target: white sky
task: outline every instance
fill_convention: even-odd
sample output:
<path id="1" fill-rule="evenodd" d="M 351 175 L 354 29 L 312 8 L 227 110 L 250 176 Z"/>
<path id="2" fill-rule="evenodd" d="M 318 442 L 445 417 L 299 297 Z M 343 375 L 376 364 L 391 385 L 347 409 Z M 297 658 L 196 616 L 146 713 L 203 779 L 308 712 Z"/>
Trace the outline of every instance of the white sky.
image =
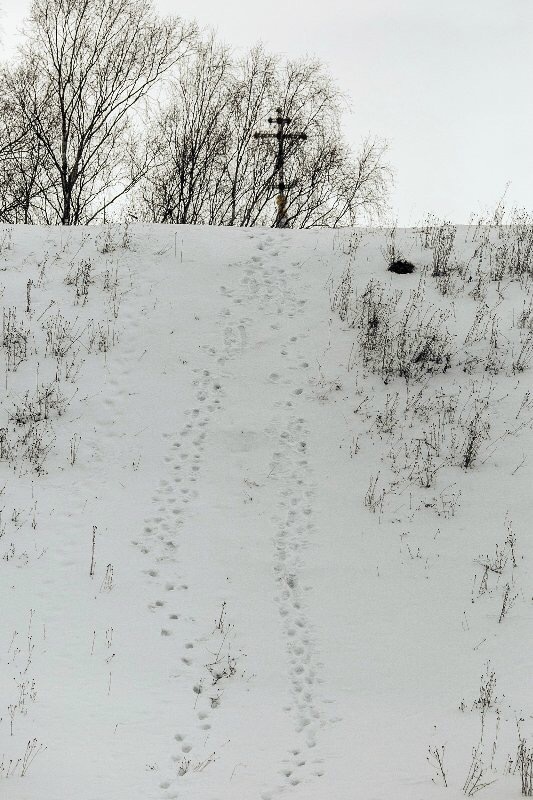
<path id="1" fill-rule="evenodd" d="M 348 138 L 356 145 L 368 131 L 389 139 L 390 160 L 397 176 L 392 201 L 394 213 L 400 224 L 414 224 L 430 211 L 459 222 L 495 206 L 510 182 L 507 202 L 531 208 L 531 176 L 533 172 L 533 116 L 531 95 L 533 83 L 533 0 L 311 0 L 304 3 L 231 0 L 153 0 L 160 13 L 174 13 L 216 28 L 221 38 L 239 48 L 245 48 L 261 39 L 270 50 L 293 56 L 312 53 L 328 64 L 339 85 L 351 97 L 353 110 L 345 125 Z M 4 47 L 9 51 L 14 45 L 16 30 L 29 6 L 28 0 L 0 0 Z"/>

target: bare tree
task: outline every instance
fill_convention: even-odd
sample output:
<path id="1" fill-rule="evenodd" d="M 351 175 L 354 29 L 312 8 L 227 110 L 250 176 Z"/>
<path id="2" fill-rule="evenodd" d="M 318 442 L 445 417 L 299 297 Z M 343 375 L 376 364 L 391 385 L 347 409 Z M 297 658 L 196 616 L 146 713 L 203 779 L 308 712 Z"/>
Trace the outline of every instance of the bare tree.
<path id="1" fill-rule="evenodd" d="M 280 105 L 292 120 L 291 128 L 308 134 L 305 146 L 293 140 L 287 140 L 285 177 L 288 185 L 288 224 L 295 227 L 350 224 L 379 216 L 385 209 L 391 174 L 385 160 L 385 144 L 366 139 L 358 156 L 354 156 L 341 136 L 342 96 L 321 63 L 309 58 L 285 62 L 266 53 L 262 46 L 255 47 L 241 59 L 235 60 L 226 48 L 216 45 L 212 34 L 205 44 L 198 46 L 193 60 L 182 66 L 177 84 L 169 105 L 161 109 L 151 140 L 160 154 L 158 168 L 151 171 L 143 182 L 137 206 L 139 216 L 150 221 L 219 224 L 244 226 L 274 224 L 273 199 L 277 192 L 274 167 L 277 144 L 276 139 L 264 139 L 259 146 L 253 132 L 263 127 L 275 107 Z"/>
<path id="2" fill-rule="evenodd" d="M 253 136 L 259 125 L 263 125 L 267 111 L 275 106 L 272 101 L 279 59 L 266 53 L 262 46 L 256 46 L 243 58 L 236 63 L 227 126 L 232 135 L 228 140 L 225 156 L 224 177 L 220 207 L 220 224 L 248 226 L 258 223 L 264 210 L 266 196 L 271 194 L 272 178 L 272 166 L 265 158 L 265 153 L 260 153 Z"/>
<path id="3" fill-rule="evenodd" d="M 388 191 L 392 178 L 392 172 L 385 159 L 387 147 L 386 143 L 377 139 L 366 138 L 355 157 L 342 135 L 342 113 L 345 99 L 319 60 L 307 58 L 286 63 L 279 80 L 278 96 L 282 98 L 281 104 L 287 116 L 292 119 L 291 128 L 307 133 L 307 140 L 303 147 L 296 141 L 289 140 L 286 147 L 287 165 L 285 172 L 288 188 L 287 220 L 289 226 L 298 227 L 347 225 L 380 218 L 387 208 Z"/>
<path id="4" fill-rule="evenodd" d="M 364 220 L 369 223 L 380 219 L 387 210 L 387 202 L 389 187 L 392 180 L 392 172 L 385 159 L 387 144 L 379 139 L 365 138 L 356 157 L 352 154 L 346 144 L 327 131 L 316 131 L 314 136 L 309 138 L 305 155 L 296 152 L 289 169 L 289 183 L 291 187 L 287 212 L 289 227 L 327 226 L 332 227 L 357 224 Z"/>
<path id="5" fill-rule="evenodd" d="M 137 182 L 148 167 L 148 161 L 132 158 L 135 138 L 132 131 L 132 112 L 139 102 L 186 53 L 195 34 L 194 26 L 182 24 L 178 19 L 158 20 L 153 13 L 150 0 L 34 0 L 16 66 L 6 72 L 6 83 L 11 101 L 16 106 L 31 136 L 38 142 L 50 166 L 51 184 L 47 192 L 45 216 L 66 225 L 91 222 L 104 209 L 124 194 Z"/>
<path id="6" fill-rule="evenodd" d="M 192 224 L 217 222 L 212 199 L 217 196 L 217 183 L 222 171 L 227 133 L 227 109 L 230 98 L 228 83 L 231 64 L 228 49 L 217 44 L 212 34 L 205 42 L 198 42 L 194 54 L 183 66 L 173 84 L 169 102 L 156 119 L 149 139 L 153 160 L 156 164 L 141 188 L 146 217 L 154 221 Z"/>

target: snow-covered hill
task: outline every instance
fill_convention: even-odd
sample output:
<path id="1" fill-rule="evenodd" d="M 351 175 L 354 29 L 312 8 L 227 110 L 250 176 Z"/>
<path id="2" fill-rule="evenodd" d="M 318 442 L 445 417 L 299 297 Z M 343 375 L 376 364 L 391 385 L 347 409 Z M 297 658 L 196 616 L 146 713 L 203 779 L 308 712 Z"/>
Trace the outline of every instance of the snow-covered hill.
<path id="1" fill-rule="evenodd" d="M 531 459 L 533 310 L 526 230 L 430 226 L 410 231 L 288 231 L 158 226 L 73 229 L 4 228 L 0 233 L 0 283 L 3 287 L 2 414 L 0 425 L 0 790 L 9 800 L 240 800 L 286 798 L 297 800 L 422 800 L 480 795 L 488 800 L 519 797 L 533 746 Z M 388 273 L 387 259 L 402 255 L 416 264 L 413 275 Z"/>

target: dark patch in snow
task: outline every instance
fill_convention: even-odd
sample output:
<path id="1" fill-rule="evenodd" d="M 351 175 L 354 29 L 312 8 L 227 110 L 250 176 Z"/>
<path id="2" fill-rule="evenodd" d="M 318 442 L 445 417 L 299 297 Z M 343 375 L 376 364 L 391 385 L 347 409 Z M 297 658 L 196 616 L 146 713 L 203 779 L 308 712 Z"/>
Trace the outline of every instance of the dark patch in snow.
<path id="1" fill-rule="evenodd" d="M 410 262 L 406 260 L 402 259 L 394 260 L 389 266 L 387 270 L 399 274 L 412 274 L 415 270 L 415 266 Z"/>

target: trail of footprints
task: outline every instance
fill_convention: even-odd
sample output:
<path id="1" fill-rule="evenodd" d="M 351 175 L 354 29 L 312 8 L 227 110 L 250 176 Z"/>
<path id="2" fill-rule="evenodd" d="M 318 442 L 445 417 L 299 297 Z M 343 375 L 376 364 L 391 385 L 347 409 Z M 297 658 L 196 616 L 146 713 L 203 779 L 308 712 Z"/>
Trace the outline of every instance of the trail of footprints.
<path id="1" fill-rule="evenodd" d="M 189 584 L 184 570 L 185 566 L 179 556 L 180 538 L 186 526 L 187 513 L 199 494 L 197 486 L 201 475 L 203 454 L 210 421 L 222 406 L 224 392 L 220 382 L 206 369 L 196 371 L 196 406 L 185 412 L 186 422 L 177 435 L 164 435 L 170 445 L 165 459 L 168 477 L 161 479 L 152 499 L 155 513 L 145 521 L 142 539 L 131 542 L 146 556 L 147 565 L 145 572 L 151 586 L 153 599 L 148 610 L 157 615 L 162 637 L 172 637 L 179 632 L 177 661 L 178 667 L 172 677 L 178 679 L 184 677 L 191 682 L 191 705 L 196 722 L 194 730 L 189 734 L 179 731 L 174 738 L 174 751 L 171 758 L 175 765 L 172 777 L 159 783 L 166 799 L 177 798 L 178 781 L 201 765 L 204 758 L 206 740 L 211 729 L 210 712 L 217 705 L 208 698 L 200 697 L 196 680 L 203 669 L 205 658 L 195 655 L 205 637 L 198 637 L 194 611 L 188 598 Z M 200 751 L 196 758 L 195 747 Z M 176 637 L 171 640 L 176 644 Z"/>
<path id="2" fill-rule="evenodd" d="M 262 800 L 270 800 L 290 787 L 324 774 L 323 759 L 312 757 L 320 728 L 325 724 L 325 712 L 322 701 L 318 696 L 321 682 L 320 669 L 314 651 L 313 632 L 305 609 L 305 590 L 301 577 L 304 552 L 315 532 L 312 516 L 313 487 L 312 474 L 307 455 L 307 430 L 304 418 L 297 415 L 297 399 L 304 391 L 288 379 L 288 398 L 278 403 L 282 416 L 273 423 L 269 432 L 278 435 L 277 447 L 270 464 L 271 475 L 279 484 L 277 509 L 272 521 L 275 527 L 274 540 L 273 566 L 278 588 L 275 598 L 281 619 L 285 642 L 292 701 L 284 710 L 293 717 L 298 745 L 289 752 L 281 769 L 282 783 L 261 793 Z M 298 364 L 301 372 L 309 366 L 302 356 L 294 352 L 298 337 L 292 337 L 282 348 L 281 354 L 288 357 L 287 370 Z M 271 376 L 271 380 L 281 380 L 280 375 Z"/>
<path id="3" fill-rule="evenodd" d="M 273 517 L 274 531 L 273 567 L 279 589 L 275 598 L 282 623 L 287 653 L 292 702 L 285 710 L 293 715 L 297 745 L 290 750 L 280 769 L 281 786 L 260 793 L 261 800 L 267 800 L 310 777 L 323 775 L 322 759 L 308 757 L 316 744 L 318 731 L 324 723 L 324 715 L 316 696 L 320 679 L 313 651 L 312 631 L 306 615 L 300 576 L 302 553 L 314 531 L 312 519 L 312 477 L 306 454 L 306 431 L 304 419 L 296 415 L 294 403 L 304 390 L 279 373 L 304 370 L 310 365 L 294 352 L 299 337 L 292 336 L 280 349 L 280 372 L 271 373 L 268 380 L 286 385 L 290 397 L 279 404 L 286 419 L 272 426 L 270 433 L 279 440 L 271 464 L 272 472 L 281 478 L 277 514 Z M 193 673 L 191 668 L 197 665 L 194 654 L 203 639 L 195 637 L 194 616 L 185 614 L 188 585 L 179 556 L 179 539 L 186 522 L 188 510 L 197 497 L 204 448 L 211 418 L 221 409 L 224 396 L 221 381 L 207 369 L 196 370 L 197 406 L 185 412 L 186 422 L 178 435 L 168 435 L 167 477 L 161 481 L 152 499 L 156 513 L 146 520 L 142 538 L 132 542 L 147 558 L 146 576 L 153 587 L 153 599 L 148 609 L 159 617 L 162 637 L 172 637 L 180 624 L 180 638 L 184 640 L 184 627 L 190 634 L 180 656 L 180 670 L 175 677 Z M 239 290 L 220 286 L 221 295 L 235 307 L 246 307 L 274 318 L 270 328 L 280 330 L 283 319 L 303 312 L 304 300 L 298 299 L 288 285 L 286 270 L 275 261 L 280 251 L 272 248 L 273 237 L 262 235 L 257 253 L 244 267 Z M 211 726 L 210 717 L 221 698 L 201 695 L 198 686 L 192 686 L 197 695 L 194 707 L 196 727 L 192 735 L 176 732 L 173 759 L 176 766 L 175 775 L 159 783 L 165 799 L 179 798 L 180 778 L 205 764 L 207 742 Z M 247 346 L 251 317 L 240 316 L 236 322 L 230 306 L 221 310 L 218 323 L 222 330 L 222 349 L 207 345 L 203 349 L 221 365 L 239 356 Z M 200 754 L 193 767 L 194 747 L 201 741 Z M 292 262 L 295 271 L 299 262 Z"/>
<path id="4" fill-rule="evenodd" d="M 317 734 L 324 721 L 324 713 L 316 694 L 321 680 L 313 649 L 312 631 L 305 612 L 304 589 L 301 585 L 302 554 L 314 532 L 312 517 L 312 476 L 307 457 L 307 432 L 304 419 L 297 415 L 296 405 L 304 387 L 295 384 L 291 372 L 303 374 L 310 365 L 298 351 L 299 336 L 293 335 L 280 348 L 280 369 L 268 376 L 267 380 L 287 386 L 287 397 L 279 403 L 283 416 L 272 424 L 268 432 L 279 439 L 270 466 L 272 474 L 281 479 L 277 512 L 273 519 L 275 529 L 273 566 L 279 590 L 275 598 L 281 618 L 286 646 L 292 702 L 285 710 L 293 715 L 298 745 L 289 751 L 280 771 L 283 783 L 261 793 L 262 800 L 268 800 L 311 777 L 321 777 L 323 773 L 323 759 L 309 757 L 317 744 Z M 256 299 L 259 310 L 282 319 L 301 314 L 306 301 L 297 297 L 289 286 L 286 270 L 275 263 L 276 251 L 265 250 L 273 240 L 268 236 L 259 246 L 260 254 L 253 257 L 251 265 L 245 269 L 241 283 L 250 300 Z M 274 331 L 282 327 L 276 319 L 270 326 Z M 298 262 L 292 262 L 293 269 L 298 268 Z"/>

